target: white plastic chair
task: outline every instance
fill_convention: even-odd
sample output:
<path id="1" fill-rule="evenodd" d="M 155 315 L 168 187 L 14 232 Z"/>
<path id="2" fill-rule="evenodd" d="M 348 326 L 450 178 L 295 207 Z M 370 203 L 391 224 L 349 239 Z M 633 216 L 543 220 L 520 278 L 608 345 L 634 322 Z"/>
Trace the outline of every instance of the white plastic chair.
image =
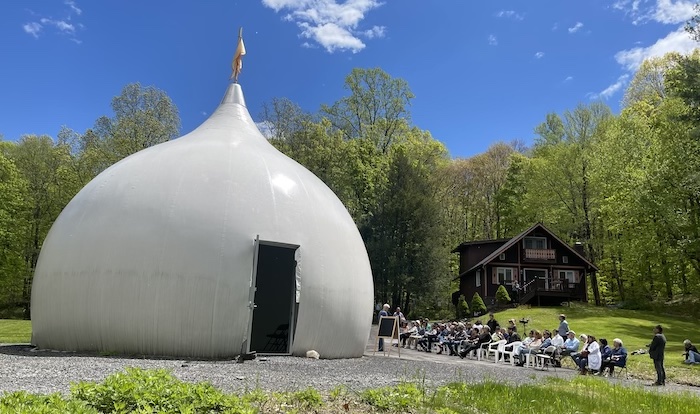
<path id="1" fill-rule="evenodd" d="M 498 361 L 499 355 L 499 354 L 503 349 L 507 341 L 505 340 L 500 340 L 495 342 L 491 342 L 488 347 L 486 356 L 487 360 L 492 354 L 494 357 L 494 363 Z"/>
<path id="2" fill-rule="evenodd" d="M 505 361 L 505 357 L 508 356 L 510 359 L 510 364 L 514 366 L 514 356 L 516 353 L 518 348 L 522 345 L 522 341 L 515 341 L 513 342 L 505 345 L 503 351 L 499 354 L 501 354 L 501 360 Z"/>
<path id="3" fill-rule="evenodd" d="M 482 360 L 482 356 L 485 360 L 487 357 L 491 343 L 493 342 L 489 341 L 480 345 L 476 352 L 477 352 L 477 360 Z"/>

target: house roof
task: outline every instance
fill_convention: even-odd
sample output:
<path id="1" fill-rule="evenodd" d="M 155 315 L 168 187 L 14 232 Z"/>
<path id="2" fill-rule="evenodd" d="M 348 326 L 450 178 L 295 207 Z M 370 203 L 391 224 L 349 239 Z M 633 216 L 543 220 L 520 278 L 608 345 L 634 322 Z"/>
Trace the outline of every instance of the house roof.
<path id="1" fill-rule="evenodd" d="M 466 271 L 462 273 L 463 275 L 489 263 L 512 246 L 536 229 L 539 228 L 548 234 L 567 248 L 576 256 L 586 263 L 590 267 L 598 271 L 598 268 L 590 261 L 574 249 L 548 229 L 541 223 L 537 223 L 516 236 L 509 240 L 496 250 Z"/>
<path id="2" fill-rule="evenodd" d="M 459 245 L 452 250 L 451 253 L 456 253 L 461 252 L 462 248 L 473 245 L 483 244 L 487 244 L 504 243 L 510 240 L 509 238 L 503 238 L 501 239 L 478 240 L 464 242 Z"/>

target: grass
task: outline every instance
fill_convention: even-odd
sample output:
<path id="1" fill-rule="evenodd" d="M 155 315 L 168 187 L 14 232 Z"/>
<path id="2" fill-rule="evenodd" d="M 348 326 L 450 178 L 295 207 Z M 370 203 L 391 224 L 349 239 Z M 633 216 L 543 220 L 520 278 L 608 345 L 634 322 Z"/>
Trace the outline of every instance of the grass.
<path id="1" fill-rule="evenodd" d="M 516 385 L 487 381 L 477 384 L 458 382 L 438 387 L 427 386 L 421 381 L 410 381 L 375 389 L 355 391 L 343 386 L 337 387 L 324 395 L 313 389 L 290 392 L 267 392 L 257 388 L 238 394 L 227 394 L 208 383 L 189 383 L 179 380 L 166 370 L 145 370 L 137 368 L 128 368 L 123 372 L 114 373 L 100 383 L 82 382 L 72 384 L 70 394 L 35 395 L 21 391 L 0 395 L 0 412 L 12 412 L 25 414 L 70 413 L 95 414 L 108 412 L 131 413 L 174 412 L 187 413 L 256 413 L 277 412 L 300 413 L 441 413 L 519 414 L 525 412 L 536 412 L 540 414 L 583 413 L 632 413 L 677 414 L 696 413 L 700 398 L 690 393 L 668 393 L 636 387 L 614 385 L 600 378 L 576 378 L 572 380 L 550 378 L 540 383 Z"/>
<path id="2" fill-rule="evenodd" d="M 25 320 L 10 320 L 0 319 L 0 343 L 29 343 L 31 340 L 31 321 Z"/>
<path id="3" fill-rule="evenodd" d="M 613 338 L 620 338 L 628 352 L 628 368 L 631 376 L 642 379 L 655 380 L 655 373 L 653 363 L 648 354 L 630 355 L 634 350 L 645 349 L 653 337 L 653 327 L 659 323 L 663 326 L 667 342 L 665 356 L 665 364 L 668 381 L 684 384 L 700 386 L 700 366 L 689 366 L 682 363 L 684 347 L 683 339 L 700 342 L 700 337 L 691 338 L 693 334 L 698 334 L 696 318 L 667 315 L 645 311 L 627 310 L 574 304 L 570 307 L 520 307 L 495 313 L 496 319 L 504 326 L 511 317 L 517 320 L 524 318 L 530 319 L 526 329 L 552 330 L 559 325 L 558 314 L 566 313 L 570 328 L 578 334 L 593 334 L 597 339 L 606 338 L 611 346 Z M 523 325 L 518 322 L 518 329 L 521 336 Z"/>

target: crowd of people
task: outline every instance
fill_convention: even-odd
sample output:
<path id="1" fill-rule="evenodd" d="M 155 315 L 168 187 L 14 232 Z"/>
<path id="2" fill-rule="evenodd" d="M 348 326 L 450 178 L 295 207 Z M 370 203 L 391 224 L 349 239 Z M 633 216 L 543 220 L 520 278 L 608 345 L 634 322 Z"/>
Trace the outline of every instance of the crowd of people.
<path id="1" fill-rule="evenodd" d="M 458 321 L 432 323 L 427 319 L 407 321 L 399 307 L 393 314 L 400 318 L 401 333 L 398 346 L 464 358 L 488 344 L 504 340 L 506 346 L 511 346 L 514 365 L 524 366 L 528 354 L 547 354 L 546 361 L 559 366 L 564 358 L 571 358 L 581 375 L 590 374 L 604 376 L 612 376 L 616 368 L 627 367 L 628 352 L 621 338 L 614 338 L 611 343 L 605 338 L 597 338 L 593 335 L 578 334 L 569 327 L 569 323 L 564 314 L 559 315 L 559 324 L 555 329 L 542 331 L 533 329 L 523 338 L 519 335 L 515 319 L 510 319 L 503 328 L 491 312 L 485 324 L 480 318 L 473 322 Z M 654 336 L 651 343 L 647 345 L 649 356 L 653 359 L 658 379 L 651 385 L 665 385 L 664 354 L 666 341 L 661 325 L 654 327 Z M 690 340 L 685 340 L 685 364 L 700 364 L 700 353 Z M 388 313 L 388 304 L 385 310 Z"/>

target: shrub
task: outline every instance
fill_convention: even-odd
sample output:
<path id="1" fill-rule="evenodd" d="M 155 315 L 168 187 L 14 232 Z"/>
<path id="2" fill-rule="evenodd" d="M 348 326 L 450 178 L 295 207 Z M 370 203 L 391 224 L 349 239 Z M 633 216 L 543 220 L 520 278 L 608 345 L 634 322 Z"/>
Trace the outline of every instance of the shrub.
<path id="1" fill-rule="evenodd" d="M 487 309 L 485 304 L 478 292 L 475 292 L 475 293 L 472 299 L 471 308 L 472 312 L 479 315 L 486 313 Z"/>
<path id="2" fill-rule="evenodd" d="M 224 394 L 210 384 L 205 382 L 193 384 L 181 381 L 173 376 L 166 370 L 145 370 L 137 368 L 126 368 L 126 372 L 121 372 L 110 375 L 101 383 L 80 382 L 71 385 L 71 396 L 74 400 L 81 401 L 100 412 L 130 412 L 135 411 L 158 412 L 222 412 L 227 411 L 244 412 L 249 411 L 246 406 L 238 397 Z"/>
<path id="3" fill-rule="evenodd" d="M 511 298 L 508 293 L 504 285 L 500 285 L 497 290 L 496 295 L 496 302 L 500 305 L 505 305 L 511 302 Z"/>
<path id="4" fill-rule="evenodd" d="M 457 306 L 457 315 L 458 319 L 468 318 L 470 310 L 468 304 L 463 296 L 460 296 Z"/>

